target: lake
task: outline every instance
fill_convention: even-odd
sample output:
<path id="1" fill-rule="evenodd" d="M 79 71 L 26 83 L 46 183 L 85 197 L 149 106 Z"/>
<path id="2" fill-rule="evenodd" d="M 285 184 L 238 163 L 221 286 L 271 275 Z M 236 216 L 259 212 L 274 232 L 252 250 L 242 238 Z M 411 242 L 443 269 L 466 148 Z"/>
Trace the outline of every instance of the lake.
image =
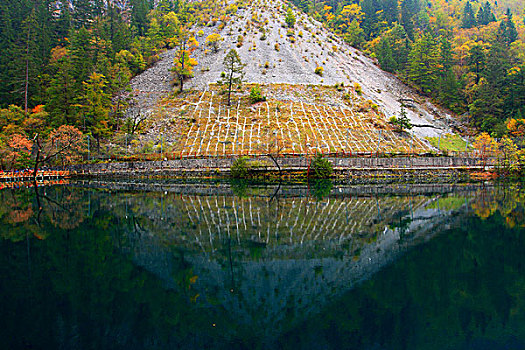
<path id="1" fill-rule="evenodd" d="M 308 184 L 277 184 L 234 182 L 130 181 L 77 181 L 49 186 L 0 190 L 0 338 L 5 349 L 436 349 L 525 349 L 525 191 L 520 184 L 442 184 L 334 185 L 326 180 Z"/>

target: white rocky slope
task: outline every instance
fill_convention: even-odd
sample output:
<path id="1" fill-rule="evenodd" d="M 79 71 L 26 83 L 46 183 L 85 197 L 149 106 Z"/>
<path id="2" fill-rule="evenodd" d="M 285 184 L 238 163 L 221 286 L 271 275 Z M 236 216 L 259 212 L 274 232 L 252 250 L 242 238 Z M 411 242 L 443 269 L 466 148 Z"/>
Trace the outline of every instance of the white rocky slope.
<path id="1" fill-rule="evenodd" d="M 391 74 L 383 71 L 370 59 L 332 34 L 319 23 L 298 10 L 294 10 L 297 21 L 293 29 L 293 36 L 287 36 L 289 30 L 284 23 L 287 4 L 280 0 L 254 2 L 246 9 L 240 9 L 220 31 L 218 25 L 211 27 L 195 28 L 195 33 L 204 32 L 196 37 L 200 44 L 199 48 L 194 54 L 199 64 L 194 68 L 195 76 L 184 84 L 186 88 L 205 90 L 208 84 L 216 82 L 224 69 L 222 62 L 225 55 L 232 48 L 236 49 L 245 66 L 245 81 L 249 83 L 274 84 L 312 84 L 331 85 L 343 83 L 347 87 L 352 87 L 356 82 L 362 87 L 363 96 L 377 104 L 387 117 L 398 115 L 401 108 L 401 100 L 408 100 L 407 115 L 415 125 L 414 132 L 417 137 L 437 136 L 450 131 L 447 122 L 452 118 L 448 112 L 434 105 L 426 98 L 422 97 Z M 138 98 L 139 105 L 144 109 L 151 109 L 159 97 L 170 90 L 169 82 L 172 78 L 169 69 L 172 65 L 174 50 L 163 53 L 160 61 L 156 65 L 132 80 L 131 85 Z M 217 53 L 205 46 L 206 37 L 212 33 L 219 33 L 224 39 Z M 239 34 L 244 37 L 242 46 L 236 47 Z M 314 73 L 317 66 L 323 67 L 323 76 Z M 266 39 L 261 40 L 262 34 L 260 27 L 264 27 Z M 247 30 L 247 22 L 251 24 Z"/>

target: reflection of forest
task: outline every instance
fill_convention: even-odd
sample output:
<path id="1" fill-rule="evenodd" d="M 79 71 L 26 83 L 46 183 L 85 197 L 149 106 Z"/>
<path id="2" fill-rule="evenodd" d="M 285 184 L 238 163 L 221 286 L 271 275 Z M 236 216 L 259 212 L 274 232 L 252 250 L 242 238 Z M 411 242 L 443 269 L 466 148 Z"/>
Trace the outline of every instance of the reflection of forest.
<path id="1" fill-rule="evenodd" d="M 16 333 L 18 337 L 37 336 L 37 329 L 46 325 L 56 328 L 49 337 L 67 343 L 82 333 L 83 339 L 90 339 L 85 322 L 95 322 L 107 328 L 97 330 L 112 341 L 130 345 L 133 338 L 144 337 L 149 342 L 167 343 L 180 348 L 180 340 L 197 339 L 190 334 L 199 334 L 201 341 L 211 338 L 252 346 L 255 342 L 271 342 L 343 296 L 358 283 L 368 279 L 405 254 L 409 248 L 454 225 L 467 214 L 476 214 L 491 221 L 495 212 L 508 213 L 506 226 L 517 226 L 523 209 L 519 188 L 482 188 L 423 196 L 412 195 L 394 196 L 350 195 L 348 190 L 336 188 L 331 192 L 347 194 L 316 199 L 287 188 L 275 196 L 275 188 L 262 186 L 246 189 L 241 196 L 225 192 L 213 196 L 213 185 L 201 194 L 193 193 L 99 190 L 74 187 L 40 188 L 38 199 L 33 189 L 17 191 L 0 191 L 0 227 L 3 285 L 12 300 L 16 294 L 39 302 L 39 307 L 13 301 L 2 304 L 2 309 L 11 315 L 22 312 L 35 315 L 41 325 L 28 335 L 12 330 L 14 326 L 5 324 L 6 332 Z M 204 344 L 195 341 L 185 344 L 189 348 L 198 348 Z M 113 315 L 106 314 L 114 303 L 120 309 Z M 410 280 L 416 285 L 420 272 L 414 271 Z M 398 269 L 397 275 L 388 279 L 396 282 L 403 271 Z M 171 333 L 172 337 L 162 338 L 161 332 Z M 356 320 L 352 327 L 365 327 Z M 136 331 L 139 324 L 145 327 L 141 333 Z M 53 309 L 60 304 L 66 305 L 59 310 Z M 53 298 L 63 298 L 58 304 Z"/>

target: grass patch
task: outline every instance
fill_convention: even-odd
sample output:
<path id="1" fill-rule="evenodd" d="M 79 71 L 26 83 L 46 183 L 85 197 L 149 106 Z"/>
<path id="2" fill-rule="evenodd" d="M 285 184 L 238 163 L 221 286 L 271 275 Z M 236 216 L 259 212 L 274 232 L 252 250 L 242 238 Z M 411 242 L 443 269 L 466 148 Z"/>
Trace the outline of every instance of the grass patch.
<path id="1" fill-rule="evenodd" d="M 439 142 L 439 137 L 427 137 L 427 139 L 433 147 L 438 148 L 438 142 L 439 144 L 439 150 L 444 151 L 450 151 L 461 152 L 465 151 L 466 143 L 460 136 L 453 134 L 448 134 L 441 137 L 441 139 Z M 473 149 L 470 143 L 468 149 L 471 150 Z"/>
<path id="2" fill-rule="evenodd" d="M 456 210 L 460 209 L 464 204 L 465 206 L 465 199 L 461 197 L 457 197 L 453 196 L 452 197 L 440 198 L 427 206 L 425 207 L 428 209 L 438 209 L 447 211 Z"/>

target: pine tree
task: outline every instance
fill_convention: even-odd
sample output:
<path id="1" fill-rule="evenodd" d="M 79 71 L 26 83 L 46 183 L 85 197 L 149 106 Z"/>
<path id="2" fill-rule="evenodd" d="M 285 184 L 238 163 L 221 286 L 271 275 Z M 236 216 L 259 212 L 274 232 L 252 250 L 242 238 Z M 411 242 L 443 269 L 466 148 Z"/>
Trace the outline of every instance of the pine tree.
<path id="1" fill-rule="evenodd" d="M 71 10 L 69 6 L 69 2 L 64 2 L 60 7 L 60 14 L 57 21 L 57 25 L 56 34 L 59 39 L 67 38 L 72 28 L 72 21 Z"/>
<path id="2" fill-rule="evenodd" d="M 443 105 L 457 113 L 465 112 L 462 106 L 463 102 L 462 97 L 462 93 L 460 89 L 460 85 L 453 71 L 449 70 L 442 75 L 438 78 L 437 83 L 437 98 Z"/>
<path id="3" fill-rule="evenodd" d="M 288 8 L 285 19 L 285 21 L 288 27 L 293 28 L 295 24 L 296 20 L 296 19 L 291 8 Z"/>
<path id="4" fill-rule="evenodd" d="M 83 127 L 93 135 L 99 144 L 101 138 L 108 136 L 110 131 L 109 124 L 109 113 L 112 107 L 111 96 L 107 91 L 107 81 L 103 75 L 95 73 L 92 73 L 87 81 L 83 83 L 83 93 L 79 99 L 81 109 Z"/>
<path id="5" fill-rule="evenodd" d="M 38 74 L 38 69 L 41 63 L 38 59 L 38 44 L 36 40 L 38 29 L 39 31 L 35 9 L 32 9 L 29 14 L 21 24 L 21 30 L 7 54 L 12 58 L 7 64 L 8 72 L 10 76 L 8 83 L 9 90 L 11 95 L 10 97 L 12 101 L 24 106 L 24 110 L 27 115 L 29 104 L 29 100 L 35 88 L 34 83 Z"/>
<path id="6" fill-rule="evenodd" d="M 401 5 L 401 23 L 409 39 L 413 41 L 415 38 L 414 34 L 415 24 L 415 16 L 419 13 L 420 9 L 420 5 L 419 0 L 404 0 Z"/>
<path id="7" fill-rule="evenodd" d="M 435 88 L 439 72 L 439 62 L 440 58 L 439 47 L 435 40 L 429 32 L 415 42 L 409 55 L 408 66 L 408 78 L 413 82 L 426 94 L 430 94 Z"/>
<path id="8" fill-rule="evenodd" d="M 396 0 L 383 0 L 381 4 L 385 19 L 390 26 L 393 23 L 398 21 L 399 10 L 398 9 L 398 1 Z"/>
<path id="9" fill-rule="evenodd" d="M 223 63 L 225 70 L 225 74 L 219 82 L 222 86 L 223 85 L 227 86 L 228 98 L 227 106 L 231 106 L 231 94 L 233 86 L 242 84 L 242 80 L 244 76 L 243 70 L 245 66 L 241 61 L 239 56 L 235 49 L 231 49 L 225 57 Z"/>
<path id="10" fill-rule="evenodd" d="M 480 7 L 476 16 L 477 21 L 478 25 L 486 25 L 492 22 L 496 21 L 495 15 L 492 13 L 492 9 L 490 3 L 487 1 L 484 5 Z"/>
<path id="11" fill-rule="evenodd" d="M 480 7 L 477 14 L 476 15 L 476 20 L 479 25 L 485 25 L 484 20 L 486 15 L 485 14 L 483 6 L 480 6 Z"/>
<path id="12" fill-rule="evenodd" d="M 508 72 L 505 78 L 504 88 L 505 104 L 504 103 L 506 116 L 521 119 L 524 114 L 525 116 L 525 65 L 523 64 L 520 66 L 512 67 Z"/>
<path id="13" fill-rule="evenodd" d="M 380 32 L 381 24 L 382 20 L 382 13 L 380 5 L 378 0 L 363 0 L 360 5 L 364 14 L 363 20 L 360 27 L 364 30 L 365 36 L 368 39 L 376 37 Z"/>
<path id="14" fill-rule="evenodd" d="M 440 59 L 441 71 L 437 80 L 437 99 L 445 106 L 457 112 L 461 112 L 461 97 L 460 86 L 452 69 L 452 68 L 455 63 L 453 57 L 452 46 L 447 36 L 443 36 L 440 41 Z"/>
<path id="15" fill-rule="evenodd" d="M 392 45 L 390 41 L 388 36 L 382 36 L 376 48 L 375 52 L 380 65 L 383 70 L 387 71 L 392 73 L 396 71 L 397 67 L 396 61 L 394 60 L 392 52 Z"/>
<path id="16" fill-rule="evenodd" d="M 71 1 L 73 8 L 72 18 L 75 28 L 88 27 L 90 26 L 94 19 L 94 6 L 92 1 L 88 0 L 73 0 Z"/>
<path id="17" fill-rule="evenodd" d="M 82 82 L 87 80 L 90 75 L 93 71 L 93 68 L 96 61 L 96 56 L 92 46 L 92 34 L 84 27 L 82 27 L 74 33 L 71 39 L 70 51 L 73 69 L 73 77 L 77 83 L 76 90 L 79 91 L 82 89 Z"/>
<path id="18" fill-rule="evenodd" d="M 476 24 L 476 20 L 470 1 L 468 1 L 465 5 L 462 17 L 462 27 L 465 28 L 472 28 L 477 25 Z"/>
<path id="19" fill-rule="evenodd" d="M 474 46 L 469 49 L 469 54 L 467 58 L 467 63 L 470 67 L 469 71 L 474 73 L 476 77 L 475 85 L 479 83 L 482 73 L 485 68 L 486 58 L 483 49 L 479 44 Z"/>
<path id="20" fill-rule="evenodd" d="M 512 14 L 510 10 L 511 9 L 507 9 L 506 14 L 506 18 L 502 20 L 498 33 L 498 37 L 500 41 L 504 42 L 509 45 L 518 39 L 518 33 L 515 25 L 512 19 Z"/>
<path id="21" fill-rule="evenodd" d="M 474 97 L 473 101 L 469 106 L 470 117 L 476 127 L 477 126 L 483 131 L 492 131 L 501 119 L 503 112 L 503 107 L 504 103 L 498 91 L 493 89 L 493 88 L 485 79 L 481 79 L 479 84 L 476 87 L 474 91 Z"/>
<path id="22" fill-rule="evenodd" d="M 132 9 L 131 22 L 133 26 L 137 29 L 138 35 L 142 36 L 145 35 L 147 27 L 147 16 L 149 9 L 148 0 L 131 0 Z"/>
<path id="23" fill-rule="evenodd" d="M 73 124 L 80 125 L 74 118 L 73 108 L 75 97 L 77 92 L 75 88 L 76 84 L 73 75 L 72 61 L 67 48 L 58 47 L 53 50 L 51 57 L 51 66 L 53 70 L 53 77 L 47 90 L 48 98 L 46 105 L 46 109 L 49 113 L 50 119 L 50 124 L 57 127 L 63 124 Z"/>

